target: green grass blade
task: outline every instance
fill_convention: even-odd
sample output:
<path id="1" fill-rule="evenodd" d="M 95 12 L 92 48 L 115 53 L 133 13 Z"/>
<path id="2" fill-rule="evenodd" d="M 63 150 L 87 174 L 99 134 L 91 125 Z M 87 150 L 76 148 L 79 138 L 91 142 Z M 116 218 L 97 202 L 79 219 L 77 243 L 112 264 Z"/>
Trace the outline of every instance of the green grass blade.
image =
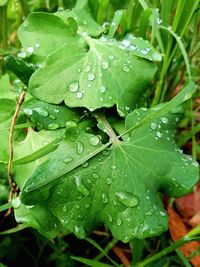
<path id="1" fill-rule="evenodd" d="M 184 266 L 187 267 L 192 267 L 192 266 L 187 259 L 179 249 L 177 249 L 175 250 L 177 254 L 181 260 Z"/>
<path id="2" fill-rule="evenodd" d="M 14 228 L 11 228 L 11 229 L 0 232 L 0 236 L 3 235 L 5 235 L 15 233 L 24 229 L 28 228 L 28 226 L 23 224 L 21 225 L 20 225 Z"/>
<path id="3" fill-rule="evenodd" d="M 118 27 L 120 23 L 124 13 L 124 10 L 117 10 L 114 15 L 114 17 L 111 23 L 110 28 L 108 35 L 109 38 L 113 38 L 114 35 L 117 30 Z"/>
<path id="4" fill-rule="evenodd" d="M 72 256 L 71 258 L 77 261 L 87 265 L 87 266 L 96 267 L 114 267 L 111 265 L 107 265 L 109 264 L 102 263 L 98 261 L 84 258 L 78 257 L 76 257 Z"/>

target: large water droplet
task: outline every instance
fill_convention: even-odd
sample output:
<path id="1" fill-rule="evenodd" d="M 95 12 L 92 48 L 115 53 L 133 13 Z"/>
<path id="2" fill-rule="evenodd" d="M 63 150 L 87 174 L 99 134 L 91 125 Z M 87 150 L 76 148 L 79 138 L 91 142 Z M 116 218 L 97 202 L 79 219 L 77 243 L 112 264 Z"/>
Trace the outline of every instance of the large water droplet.
<path id="1" fill-rule="evenodd" d="M 32 109 L 28 108 L 24 108 L 23 111 L 26 115 L 31 116 L 33 113 Z"/>
<path id="2" fill-rule="evenodd" d="M 167 124 L 168 122 L 168 118 L 167 117 L 163 117 L 162 116 L 161 121 L 163 124 Z"/>
<path id="3" fill-rule="evenodd" d="M 71 82 L 68 86 L 68 90 L 73 93 L 74 92 L 76 92 L 79 88 L 79 82 L 78 81 L 75 81 Z"/>
<path id="4" fill-rule="evenodd" d="M 54 130 L 59 128 L 59 125 L 56 123 L 50 123 L 47 127 L 48 130 Z"/>
<path id="5" fill-rule="evenodd" d="M 100 140 L 98 136 L 92 136 L 91 138 L 90 136 L 89 143 L 94 146 L 95 146 L 99 144 Z"/>
<path id="6" fill-rule="evenodd" d="M 95 74 L 93 73 L 88 73 L 87 78 L 88 81 L 92 81 L 95 80 Z"/>
<path id="7" fill-rule="evenodd" d="M 117 192 L 116 194 L 118 201 L 122 203 L 124 205 L 128 207 L 133 207 L 137 206 L 139 202 L 138 198 L 131 193 L 125 192 Z"/>
<path id="8" fill-rule="evenodd" d="M 91 193 L 89 191 L 83 183 L 80 176 L 73 176 L 75 177 L 75 181 L 77 188 L 77 190 L 85 196 L 87 196 Z"/>
<path id="9" fill-rule="evenodd" d="M 81 142 L 77 141 L 76 144 L 76 150 L 77 154 L 81 154 L 83 152 L 84 148 L 83 144 Z"/>
<path id="10" fill-rule="evenodd" d="M 151 129 L 155 130 L 157 127 L 157 123 L 156 122 L 152 122 L 150 126 L 151 128 Z"/>
<path id="11" fill-rule="evenodd" d="M 102 195 L 102 203 L 106 204 L 110 201 L 109 200 L 106 194 L 104 192 Z"/>
<path id="12" fill-rule="evenodd" d="M 47 117 L 49 115 L 48 111 L 43 108 L 39 107 L 37 107 L 33 109 L 39 114 L 39 115 L 43 117 Z"/>
<path id="13" fill-rule="evenodd" d="M 156 131 L 156 137 L 161 138 L 162 137 L 162 133 L 158 131 L 157 133 Z"/>
<path id="14" fill-rule="evenodd" d="M 74 232 L 77 237 L 81 239 L 84 239 L 86 235 L 85 232 L 84 228 L 82 227 L 84 226 L 79 226 L 75 225 Z"/>

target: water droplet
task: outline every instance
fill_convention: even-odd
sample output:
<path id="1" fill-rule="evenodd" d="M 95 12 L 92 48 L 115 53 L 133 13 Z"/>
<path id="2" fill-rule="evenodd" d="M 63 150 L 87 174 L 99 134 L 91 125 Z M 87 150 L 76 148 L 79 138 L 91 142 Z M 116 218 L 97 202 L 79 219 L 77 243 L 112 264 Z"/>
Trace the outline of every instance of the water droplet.
<path id="1" fill-rule="evenodd" d="M 76 94 L 76 98 L 81 99 L 83 96 L 83 92 L 77 92 Z"/>
<path id="2" fill-rule="evenodd" d="M 116 195 L 118 199 L 118 201 L 122 203 L 124 205 L 128 207 L 133 207 L 137 206 L 139 202 L 137 197 L 132 194 L 133 193 L 123 192 L 117 192 Z"/>
<path id="3" fill-rule="evenodd" d="M 107 69 L 109 66 L 109 62 L 107 61 L 103 61 L 101 62 L 101 66 L 103 69 Z"/>
<path id="4" fill-rule="evenodd" d="M 50 123 L 47 127 L 48 130 L 54 130 L 59 128 L 59 125 L 56 123 Z"/>
<path id="5" fill-rule="evenodd" d="M 97 174 L 93 173 L 92 176 L 96 179 L 100 178 L 99 177 Z"/>
<path id="6" fill-rule="evenodd" d="M 111 169 L 114 170 L 116 169 L 116 165 L 111 165 Z"/>
<path id="7" fill-rule="evenodd" d="M 102 195 L 102 201 L 105 205 L 106 204 L 110 201 L 109 200 L 106 194 L 104 192 Z"/>
<path id="8" fill-rule="evenodd" d="M 95 74 L 93 73 L 88 73 L 87 78 L 88 81 L 92 81 L 95 80 Z"/>
<path id="9" fill-rule="evenodd" d="M 67 158 L 64 160 L 64 163 L 68 164 L 69 163 L 73 161 L 73 158 L 71 157 Z"/>
<path id="10" fill-rule="evenodd" d="M 109 214 L 108 213 L 108 218 L 109 222 L 112 222 L 113 220 L 112 216 Z"/>
<path id="11" fill-rule="evenodd" d="M 106 180 L 106 182 L 109 186 L 112 182 L 112 180 L 109 176 Z"/>
<path id="12" fill-rule="evenodd" d="M 38 44 L 37 42 L 35 45 L 36 48 L 39 48 L 40 46 L 39 42 Z"/>
<path id="13" fill-rule="evenodd" d="M 49 118 L 53 120 L 57 119 L 56 118 L 56 116 L 51 114 L 50 116 L 49 114 Z"/>
<path id="14" fill-rule="evenodd" d="M 119 217 L 117 220 L 117 226 L 121 226 L 122 225 L 122 221 Z"/>
<path id="15" fill-rule="evenodd" d="M 55 109 L 53 110 L 55 113 L 59 113 L 61 111 L 57 108 L 53 108 Z"/>
<path id="16" fill-rule="evenodd" d="M 112 60 L 114 60 L 115 56 L 114 58 L 114 55 L 109 55 L 109 59 Z"/>
<path id="17" fill-rule="evenodd" d="M 66 212 L 67 212 L 67 205 L 64 205 L 63 207 L 63 211 Z"/>
<path id="18" fill-rule="evenodd" d="M 20 51 L 17 55 L 17 57 L 22 58 L 26 58 L 27 55 L 25 51 Z"/>
<path id="19" fill-rule="evenodd" d="M 150 198 L 147 194 L 145 197 L 148 201 Z"/>
<path id="20" fill-rule="evenodd" d="M 91 71 L 91 67 L 92 66 L 88 65 L 84 67 L 84 71 L 86 72 L 90 72 Z"/>
<path id="21" fill-rule="evenodd" d="M 43 108 L 39 107 L 35 107 L 37 108 L 34 108 L 34 112 L 35 110 L 40 116 L 44 117 L 48 117 L 49 114 L 48 111 Z"/>
<path id="22" fill-rule="evenodd" d="M 84 226 L 79 226 L 75 225 L 74 232 L 77 237 L 81 239 L 84 239 L 86 235 L 85 232 L 84 228 L 82 227 Z"/>
<path id="23" fill-rule="evenodd" d="M 98 136 L 92 136 L 91 138 L 90 136 L 89 143 L 94 146 L 95 146 L 99 144 L 100 140 Z"/>
<path id="24" fill-rule="evenodd" d="M 123 41 L 122 39 L 122 44 L 126 47 L 130 46 L 130 40 L 126 39 L 124 39 Z"/>
<path id="25" fill-rule="evenodd" d="M 19 198 L 17 197 L 13 199 L 12 200 L 12 207 L 16 209 L 17 208 L 19 207 L 21 202 Z"/>
<path id="26" fill-rule="evenodd" d="M 78 155 L 79 153 L 79 155 L 83 152 L 84 148 L 83 144 L 81 142 L 77 141 L 76 144 L 76 151 Z"/>
<path id="27" fill-rule="evenodd" d="M 160 24 L 162 23 L 162 19 L 158 18 L 156 20 L 157 24 L 161 25 Z"/>
<path id="28" fill-rule="evenodd" d="M 150 50 L 149 48 L 144 48 L 146 49 L 141 49 L 140 52 L 144 55 L 148 54 Z"/>
<path id="29" fill-rule="evenodd" d="M 105 86 L 102 85 L 102 87 L 101 85 L 99 89 L 100 93 L 105 93 L 106 89 Z"/>
<path id="30" fill-rule="evenodd" d="M 136 50 L 138 48 L 134 45 L 131 45 L 130 48 L 132 51 Z"/>
<path id="31" fill-rule="evenodd" d="M 194 161 L 193 163 L 192 161 L 192 166 L 196 167 L 200 167 L 199 166 L 198 162 Z"/>
<path id="32" fill-rule="evenodd" d="M 87 161 L 82 164 L 82 165 L 84 168 L 88 167 L 89 163 Z"/>
<path id="33" fill-rule="evenodd" d="M 102 102 L 105 100 L 101 97 L 100 99 L 99 97 L 99 101 Z"/>
<path id="34" fill-rule="evenodd" d="M 162 116 L 161 121 L 163 124 L 167 124 L 168 122 L 168 118 L 167 117 L 163 117 Z"/>
<path id="35" fill-rule="evenodd" d="M 34 53 L 34 47 L 27 47 L 27 52 L 31 54 Z"/>
<path id="36" fill-rule="evenodd" d="M 83 220 L 84 216 L 83 218 L 83 215 L 79 214 L 77 217 L 77 218 L 79 221 Z"/>
<path id="37" fill-rule="evenodd" d="M 31 116 L 33 113 L 32 109 L 28 108 L 24 108 L 23 111 L 26 115 Z"/>
<path id="38" fill-rule="evenodd" d="M 156 137 L 161 138 L 162 137 L 162 133 L 158 131 L 157 133 L 156 131 Z"/>
<path id="39" fill-rule="evenodd" d="M 129 72 L 130 70 L 128 66 L 126 65 L 125 64 L 122 68 L 123 71 L 125 72 Z"/>
<path id="40" fill-rule="evenodd" d="M 157 127 L 157 123 L 156 122 L 152 122 L 150 126 L 151 129 L 155 130 Z"/>
<path id="41" fill-rule="evenodd" d="M 68 128 L 75 127 L 77 126 L 77 123 L 74 121 L 67 121 L 65 125 L 67 129 Z"/>
<path id="42" fill-rule="evenodd" d="M 165 212 L 161 211 L 160 210 L 159 214 L 164 217 L 166 214 Z"/>
<path id="43" fill-rule="evenodd" d="M 86 204 L 85 207 L 85 208 L 89 209 L 87 208 L 90 208 L 90 204 Z"/>
<path id="44" fill-rule="evenodd" d="M 71 82 L 68 86 L 68 90 L 73 93 L 74 92 L 76 92 L 79 88 L 79 82 L 78 81 L 75 81 Z"/>
<path id="45" fill-rule="evenodd" d="M 77 186 L 77 190 L 85 196 L 87 196 L 91 193 L 89 191 L 85 186 L 82 181 L 80 176 L 74 176 L 76 185 Z"/>

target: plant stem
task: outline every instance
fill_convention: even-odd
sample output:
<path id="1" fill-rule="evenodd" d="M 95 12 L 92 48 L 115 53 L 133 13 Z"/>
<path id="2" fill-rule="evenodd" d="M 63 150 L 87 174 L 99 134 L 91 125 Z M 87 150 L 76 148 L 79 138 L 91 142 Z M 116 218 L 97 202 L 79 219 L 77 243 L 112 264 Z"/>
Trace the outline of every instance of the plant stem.
<path id="1" fill-rule="evenodd" d="M 9 200 L 10 202 L 12 198 L 15 193 L 16 189 L 16 185 L 13 179 L 12 170 L 13 152 L 13 134 L 16 121 L 20 111 L 21 106 L 25 98 L 26 91 L 25 93 L 24 89 L 21 94 L 18 102 L 16 108 L 11 124 L 9 136 L 9 153 L 8 170 L 8 177 L 10 188 Z"/>
<path id="2" fill-rule="evenodd" d="M 0 6 L 0 15 L 1 13 L 0 18 L 0 48 L 1 46 L 3 50 L 7 50 L 7 17 L 6 15 L 7 11 L 7 7 L 6 5 L 4 6 Z"/>
<path id="3" fill-rule="evenodd" d="M 198 225 L 198 226 L 188 233 L 188 234 L 181 238 L 171 245 L 167 247 L 161 251 L 156 254 L 155 253 L 152 257 L 148 258 L 141 262 L 136 265 L 138 267 L 143 267 L 163 257 L 172 252 L 178 248 L 182 246 L 186 243 L 196 240 L 195 236 L 196 238 L 199 234 L 200 236 L 200 225 Z"/>

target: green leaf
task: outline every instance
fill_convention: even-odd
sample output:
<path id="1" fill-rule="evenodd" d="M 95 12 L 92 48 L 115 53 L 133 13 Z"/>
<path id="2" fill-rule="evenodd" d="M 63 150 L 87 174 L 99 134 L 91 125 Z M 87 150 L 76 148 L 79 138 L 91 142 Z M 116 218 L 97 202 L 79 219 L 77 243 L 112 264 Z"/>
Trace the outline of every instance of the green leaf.
<path id="1" fill-rule="evenodd" d="M 14 113 L 16 106 L 16 105 L 15 101 L 14 101 L 10 99 L 0 99 L 0 115 L 1 113 L 0 119 L 0 123 L 1 123 L 7 120 L 12 117 L 12 116 Z"/>
<path id="2" fill-rule="evenodd" d="M 23 47 L 24 51 L 29 55 L 33 53 L 37 55 L 45 57 L 56 49 L 61 46 L 65 43 L 69 41 L 72 33 L 70 27 L 66 27 L 66 24 L 58 17 L 51 14 L 39 12 L 37 13 L 31 13 L 21 25 L 18 30 L 18 35 Z"/>
<path id="3" fill-rule="evenodd" d="M 48 145 L 50 145 L 54 144 L 54 141 L 56 143 L 58 139 L 62 138 L 62 136 L 64 132 L 63 130 L 49 131 L 45 131 L 43 130 L 39 132 L 35 132 L 30 128 L 28 128 L 28 132 L 26 138 L 22 141 L 15 144 L 14 149 L 14 163 L 17 162 L 21 164 L 24 159 L 24 163 L 27 163 L 27 159 L 28 160 L 28 164 L 18 165 L 13 165 L 14 177 L 15 181 L 20 188 L 24 183 L 28 176 L 30 176 L 33 172 L 37 166 L 47 159 L 48 155 L 45 155 L 48 153 L 43 153 L 46 147 L 47 149 Z M 35 162 L 31 161 L 30 163 L 31 156 L 35 158 Z M 38 152 L 40 152 L 39 154 L 38 156 Z"/>
<path id="4" fill-rule="evenodd" d="M 156 66 L 154 63 L 144 59 L 150 57 L 152 61 L 155 52 L 151 50 L 146 42 L 130 36 L 120 42 L 103 37 L 98 40 L 87 36 L 83 36 L 78 43 L 75 39 L 72 43 L 67 43 L 46 58 L 44 67 L 37 70 L 32 76 L 30 80 L 29 87 L 31 94 L 35 97 L 43 101 L 50 103 L 59 104 L 64 100 L 65 104 L 70 107 L 86 107 L 91 111 L 103 107 L 111 107 L 116 104 L 121 115 L 131 111 L 135 106 L 138 100 L 151 81 L 156 71 Z M 138 45 L 139 48 L 131 44 L 132 42 Z M 84 50 L 88 47 L 87 51 Z"/>
<path id="5" fill-rule="evenodd" d="M 179 119 L 179 114 L 173 113 L 157 118 L 153 121 L 144 123 L 138 128 L 132 129 L 133 125 L 151 114 L 154 110 L 139 109 L 135 111 L 128 116 L 126 124 L 131 131 L 127 140 L 121 141 L 114 139 L 111 147 L 95 155 L 94 147 L 102 148 L 97 136 L 93 136 L 75 128 L 68 130 L 66 139 L 62 141 L 57 149 L 49 156 L 47 161 L 37 167 L 32 175 L 26 181 L 21 193 L 21 201 L 27 205 L 34 205 L 37 209 L 45 207 L 45 211 L 49 217 L 49 222 L 57 220 L 61 226 L 56 225 L 48 234 L 45 228 L 46 221 L 42 218 L 37 220 L 37 226 L 34 219 L 27 224 L 37 229 L 40 233 L 53 237 L 55 232 L 66 231 L 74 232 L 77 237 L 83 238 L 101 223 L 106 223 L 115 238 L 127 242 L 134 238 L 144 238 L 160 234 L 167 229 L 167 216 L 164 210 L 160 196 L 160 192 L 172 197 L 178 197 L 189 192 L 198 180 L 198 163 L 193 161 L 191 157 L 183 154 L 175 143 L 174 136 L 176 125 Z M 18 208 L 15 212 L 16 219 L 20 222 L 25 222 L 27 217 L 32 217 L 32 210 L 26 210 L 24 205 Z M 81 142 L 83 148 L 80 154 L 77 153 L 77 142 Z M 92 156 L 84 161 L 85 153 Z"/>
<path id="6" fill-rule="evenodd" d="M 54 105 L 43 102 L 32 98 L 24 103 L 22 107 L 22 112 L 30 118 L 32 122 L 36 125 L 39 130 L 43 129 L 54 130 L 60 128 L 66 127 L 66 124 L 72 123 L 72 122 L 76 123 L 80 120 L 79 119 L 78 113 L 74 111 L 63 105 Z"/>
<path id="7" fill-rule="evenodd" d="M 72 256 L 74 257 L 70 257 L 73 259 L 79 262 L 86 264 L 87 266 L 96 267 L 112 267 L 112 265 L 107 264 L 99 262 L 99 261 L 87 259 L 86 258 L 76 257 Z"/>

